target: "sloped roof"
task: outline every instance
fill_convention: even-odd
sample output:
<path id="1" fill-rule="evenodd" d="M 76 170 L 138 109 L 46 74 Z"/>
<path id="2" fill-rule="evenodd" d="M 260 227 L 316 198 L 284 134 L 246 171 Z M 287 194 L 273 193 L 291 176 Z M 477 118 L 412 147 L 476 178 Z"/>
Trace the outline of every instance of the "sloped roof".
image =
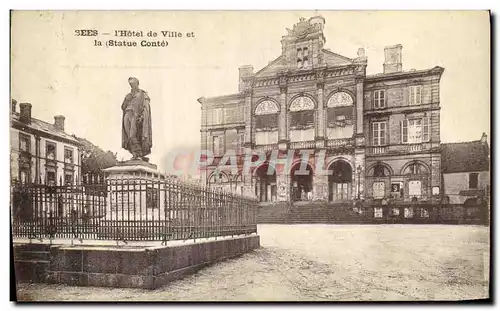
<path id="1" fill-rule="evenodd" d="M 324 60 L 327 66 L 340 66 L 352 64 L 353 60 L 353 59 L 338 54 L 325 49 L 322 49 L 321 53 L 322 52 Z"/>
<path id="2" fill-rule="evenodd" d="M 458 143 L 446 143 L 442 144 L 442 152 L 441 156 L 442 168 L 442 173 L 456 173 L 461 172 L 484 171 L 489 171 L 489 148 L 487 143 L 484 143 L 479 140 L 475 141 Z"/>
<path id="3" fill-rule="evenodd" d="M 286 68 L 286 61 L 285 59 L 282 55 L 272 61 L 266 66 L 257 72 L 256 72 L 255 76 L 258 77 L 263 77 L 272 76 L 276 74 L 281 70 Z"/>
<path id="4" fill-rule="evenodd" d="M 81 143 L 69 134 L 54 127 L 54 125 L 50 123 L 31 117 L 31 124 L 27 124 L 23 123 L 19 120 L 19 113 L 12 113 L 12 122 L 18 122 L 24 126 L 38 131 L 46 133 L 50 135 L 60 137 L 73 142 L 78 145 Z"/>

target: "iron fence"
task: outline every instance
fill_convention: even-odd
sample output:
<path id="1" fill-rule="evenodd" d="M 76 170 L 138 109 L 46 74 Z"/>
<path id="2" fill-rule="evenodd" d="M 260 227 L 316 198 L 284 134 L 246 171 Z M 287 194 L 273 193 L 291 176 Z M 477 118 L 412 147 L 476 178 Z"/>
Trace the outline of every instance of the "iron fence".
<path id="1" fill-rule="evenodd" d="M 54 186 L 35 184 L 16 185 L 12 187 L 12 220 L 14 237 L 21 237 L 33 239 L 62 238 L 101 240 L 144 241 L 156 241 L 181 240 L 257 233 L 257 201 L 240 195 L 206 188 L 202 186 L 184 183 L 175 180 L 158 178 L 95 178 L 91 178 L 80 184 Z"/>

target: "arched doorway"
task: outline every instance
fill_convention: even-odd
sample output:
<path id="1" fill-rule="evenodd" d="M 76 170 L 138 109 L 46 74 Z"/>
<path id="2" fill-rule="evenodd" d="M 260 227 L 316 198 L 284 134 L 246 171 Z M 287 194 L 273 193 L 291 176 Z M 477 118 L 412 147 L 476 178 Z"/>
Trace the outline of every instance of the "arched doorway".
<path id="1" fill-rule="evenodd" d="M 292 166 L 290 173 L 291 181 L 290 185 L 291 187 L 290 195 L 292 201 L 308 201 L 312 200 L 313 180 L 313 171 L 312 167 L 308 162 L 306 165 L 306 169 L 300 167 L 303 162 L 299 162 Z"/>
<path id="2" fill-rule="evenodd" d="M 267 163 L 260 165 L 255 172 L 255 194 L 260 202 L 271 202 L 276 201 L 277 196 L 276 181 L 276 172 L 274 168 Z"/>
<path id="3" fill-rule="evenodd" d="M 329 194 L 329 201 L 334 202 L 340 202 L 350 200 L 351 196 L 352 182 L 352 169 L 349 163 L 342 160 L 339 160 L 332 163 L 328 169 L 333 173 L 328 176 Z"/>

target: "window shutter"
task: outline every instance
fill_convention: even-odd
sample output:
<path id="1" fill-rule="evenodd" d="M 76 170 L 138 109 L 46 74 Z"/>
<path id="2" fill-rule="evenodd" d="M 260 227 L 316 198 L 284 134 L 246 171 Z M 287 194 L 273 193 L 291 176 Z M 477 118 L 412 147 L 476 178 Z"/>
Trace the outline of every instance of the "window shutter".
<path id="1" fill-rule="evenodd" d="M 379 108 L 378 105 L 378 97 L 379 99 L 378 94 L 379 96 L 378 91 L 374 91 L 373 94 L 374 99 L 373 100 L 373 108 Z"/>
<path id="2" fill-rule="evenodd" d="M 408 121 L 407 119 L 403 119 L 405 120 L 401 121 L 401 142 L 403 143 L 407 143 L 408 141 Z"/>
<path id="3" fill-rule="evenodd" d="M 414 94 L 414 89 L 411 85 L 409 88 L 409 105 L 412 105 L 413 104 Z"/>
<path id="4" fill-rule="evenodd" d="M 423 141 L 426 142 L 430 141 L 430 118 L 428 117 L 424 117 L 422 121 L 423 123 Z"/>

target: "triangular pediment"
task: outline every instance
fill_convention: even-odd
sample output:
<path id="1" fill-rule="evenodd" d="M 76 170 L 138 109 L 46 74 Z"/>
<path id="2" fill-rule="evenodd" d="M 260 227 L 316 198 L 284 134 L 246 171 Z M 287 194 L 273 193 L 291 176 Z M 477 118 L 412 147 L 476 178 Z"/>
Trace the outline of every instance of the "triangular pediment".
<path id="1" fill-rule="evenodd" d="M 282 55 L 269 63 L 269 64 L 260 70 L 256 73 L 256 77 L 266 77 L 273 76 L 277 74 L 282 70 L 286 69 L 287 67 L 286 61 L 284 56 Z"/>
<path id="2" fill-rule="evenodd" d="M 340 66 L 352 64 L 353 60 L 349 58 L 335 53 L 325 49 L 322 50 L 323 59 L 327 66 Z"/>
<path id="3" fill-rule="evenodd" d="M 288 68 L 294 68 L 294 66 L 289 66 L 286 61 L 286 58 L 282 55 L 281 55 L 266 66 L 256 73 L 256 78 L 276 76 L 281 70 L 285 70 Z M 322 60 L 323 64 L 329 67 L 332 67 L 348 65 L 353 63 L 353 60 L 349 58 L 332 52 L 324 49 L 321 52 Z"/>

